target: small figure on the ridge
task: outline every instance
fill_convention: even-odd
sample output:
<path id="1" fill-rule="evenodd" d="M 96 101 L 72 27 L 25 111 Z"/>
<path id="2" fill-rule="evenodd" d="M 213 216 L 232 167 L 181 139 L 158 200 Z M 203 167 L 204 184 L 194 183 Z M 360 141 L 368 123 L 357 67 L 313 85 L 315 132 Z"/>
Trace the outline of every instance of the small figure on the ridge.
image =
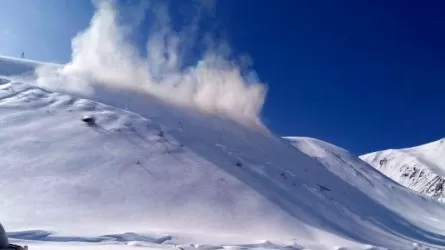
<path id="1" fill-rule="evenodd" d="M 25 56 L 23 51 L 21 54 L 21 59 L 24 59 L 24 55 Z"/>

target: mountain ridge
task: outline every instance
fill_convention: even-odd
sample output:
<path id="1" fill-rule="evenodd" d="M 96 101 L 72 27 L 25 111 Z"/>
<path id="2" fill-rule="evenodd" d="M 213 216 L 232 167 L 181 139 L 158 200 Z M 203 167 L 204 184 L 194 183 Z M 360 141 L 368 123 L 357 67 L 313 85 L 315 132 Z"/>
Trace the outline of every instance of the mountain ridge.
<path id="1" fill-rule="evenodd" d="M 124 232 L 133 237 L 154 232 L 161 235 L 152 239 L 166 239 L 163 235 L 171 236 L 170 240 L 161 244 L 197 243 L 221 246 L 267 239 L 285 246 L 290 243 L 306 246 L 294 248 L 326 249 L 339 246 L 349 249 L 370 249 L 369 245 L 401 249 L 412 249 L 414 244 L 424 244 L 437 249 L 445 248 L 444 228 L 441 220 L 445 206 L 433 200 L 427 199 L 398 185 L 345 150 L 318 140 L 304 140 L 313 146 L 303 150 L 270 132 L 246 126 L 229 119 L 167 104 L 150 96 L 102 88 L 87 99 L 74 94 L 58 93 L 39 87 L 31 76 L 23 79 L 12 75 L 1 77 L 0 92 L 0 149 L 4 165 L 0 169 L 0 198 L 6 202 L 0 204 L 0 220 L 7 229 L 13 231 L 12 240 L 25 240 L 24 235 L 34 241 L 73 239 L 84 241 L 102 239 L 102 235 L 120 235 Z M 13 72 L 32 73 L 26 62 L 22 69 L 19 59 L 12 65 L 0 57 L 0 65 L 10 65 L 2 74 L 13 68 Z M 85 115 L 95 118 L 93 125 L 81 121 Z"/>
<path id="2" fill-rule="evenodd" d="M 445 201 L 445 194 L 444 190 L 445 180 L 445 137 L 441 139 L 421 145 L 407 148 L 397 149 L 390 149 L 367 154 L 360 156 L 360 158 L 367 162 L 380 171 L 392 179 L 404 186 L 423 194 L 434 198 L 440 201 Z"/>

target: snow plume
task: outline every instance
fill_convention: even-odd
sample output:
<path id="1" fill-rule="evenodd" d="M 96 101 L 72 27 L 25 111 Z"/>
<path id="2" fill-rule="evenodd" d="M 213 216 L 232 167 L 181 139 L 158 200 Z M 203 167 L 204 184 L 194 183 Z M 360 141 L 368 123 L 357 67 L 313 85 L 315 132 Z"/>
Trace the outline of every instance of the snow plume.
<path id="1" fill-rule="evenodd" d="M 125 91 L 133 91 L 149 94 L 178 105 L 195 107 L 206 112 L 228 116 L 232 119 L 260 123 L 259 116 L 265 99 L 266 91 L 265 85 L 259 83 L 255 73 L 249 69 L 250 61 L 245 58 L 236 61 L 231 57 L 230 48 L 225 42 L 217 42 L 208 35 L 199 35 L 199 17 L 193 18 L 191 22 L 178 30 L 173 28 L 167 7 L 157 5 L 145 6 L 145 13 L 151 13 L 147 17 L 154 20 L 152 29 L 148 36 L 144 53 L 130 41 L 131 34 L 138 28 L 137 24 L 125 25 L 120 19 L 123 13 L 119 13 L 114 2 L 108 0 L 94 1 L 96 11 L 88 28 L 76 36 L 72 41 L 72 61 L 62 67 L 42 67 L 36 70 L 38 77 L 37 83 L 43 87 L 86 94 L 92 94 L 97 86 L 116 88 Z M 199 59 L 192 63 L 186 63 L 192 50 L 205 43 L 205 48 Z M 200 13 L 210 10 L 215 6 L 206 1 L 196 1 Z"/>

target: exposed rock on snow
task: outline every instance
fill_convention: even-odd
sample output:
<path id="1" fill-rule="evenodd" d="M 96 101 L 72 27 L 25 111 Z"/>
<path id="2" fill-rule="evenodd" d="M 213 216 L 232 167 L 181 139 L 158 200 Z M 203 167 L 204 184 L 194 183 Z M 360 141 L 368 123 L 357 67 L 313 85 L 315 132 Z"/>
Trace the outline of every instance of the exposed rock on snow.
<path id="1" fill-rule="evenodd" d="M 445 193 L 444 189 L 445 179 L 445 139 L 441 139 L 437 141 L 416 147 L 403 149 L 391 149 L 368 154 L 361 156 L 362 159 L 370 164 L 378 170 L 400 184 L 427 196 L 431 197 L 440 201 L 445 202 Z"/>

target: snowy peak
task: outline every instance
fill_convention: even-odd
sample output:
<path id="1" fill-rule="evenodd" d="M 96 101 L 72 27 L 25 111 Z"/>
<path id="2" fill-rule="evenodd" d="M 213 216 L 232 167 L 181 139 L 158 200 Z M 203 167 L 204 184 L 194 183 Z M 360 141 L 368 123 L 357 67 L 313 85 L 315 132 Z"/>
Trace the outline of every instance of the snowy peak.
<path id="1" fill-rule="evenodd" d="M 10 63 L 0 58 L 4 76 L 0 78 L 0 150 L 2 157 L 0 172 L 0 206 L 0 220 L 10 233 L 12 240 L 51 241 L 73 240 L 80 242 L 122 241 L 141 240 L 155 244 L 184 243 L 216 244 L 218 250 L 226 244 L 252 243 L 247 248 L 277 248 L 276 241 L 288 246 L 303 245 L 305 249 L 331 249 L 339 245 L 347 249 L 369 249 L 362 244 L 389 247 L 393 249 L 409 249 L 414 242 L 437 247 L 445 246 L 445 239 L 439 234 L 445 230 L 442 220 L 445 206 L 437 201 L 427 199 L 393 182 L 346 150 L 320 140 L 305 138 L 289 138 L 285 140 L 263 130 L 244 126 L 232 120 L 168 104 L 150 96 L 130 92 L 102 89 L 87 99 L 36 87 L 36 81 L 31 78 L 21 81 L 9 76 L 8 71 L 29 73 L 29 63 L 16 60 Z M 254 244 L 265 239 L 275 243 Z M 57 80 L 62 86 L 65 82 L 62 78 Z"/>
<path id="2" fill-rule="evenodd" d="M 445 139 L 441 139 L 434 142 L 404 150 L 404 152 L 417 158 L 421 161 L 426 165 L 430 166 L 436 172 L 441 175 L 445 176 Z"/>
<path id="3" fill-rule="evenodd" d="M 361 158 L 383 173 L 397 182 L 411 189 L 426 195 L 437 199 L 441 201 L 445 201 L 445 138 L 419 146 L 403 149 L 393 149 L 371 153 L 361 156 Z"/>

